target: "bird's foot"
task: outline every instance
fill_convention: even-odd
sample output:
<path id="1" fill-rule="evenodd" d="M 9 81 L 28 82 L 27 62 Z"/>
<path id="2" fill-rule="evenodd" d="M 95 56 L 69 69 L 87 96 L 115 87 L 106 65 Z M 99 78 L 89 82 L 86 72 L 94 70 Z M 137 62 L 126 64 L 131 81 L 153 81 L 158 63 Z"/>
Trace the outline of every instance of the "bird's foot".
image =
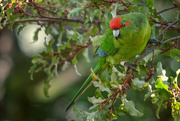
<path id="1" fill-rule="evenodd" d="M 138 65 L 136 64 L 131 64 L 126 62 L 125 61 L 124 66 L 126 66 L 131 69 L 137 72 L 137 69 L 134 67 Z"/>
<path id="2" fill-rule="evenodd" d="M 148 42 L 150 44 L 154 43 L 158 45 L 162 44 L 163 42 L 158 40 L 154 38 L 150 38 Z"/>

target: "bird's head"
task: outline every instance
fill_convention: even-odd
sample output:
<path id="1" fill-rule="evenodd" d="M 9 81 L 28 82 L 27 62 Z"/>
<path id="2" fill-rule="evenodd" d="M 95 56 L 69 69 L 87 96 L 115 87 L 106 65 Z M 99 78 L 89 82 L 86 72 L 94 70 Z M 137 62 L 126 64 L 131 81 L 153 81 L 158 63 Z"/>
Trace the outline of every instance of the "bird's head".
<path id="1" fill-rule="evenodd" d="M 113 34 L 116 39 L 120 36 L 120 29 L 126 26 L 131 25 L 130 21 L 124 22 L 126 23 L 121 23 L 121 18 L 119 17 L 115 17 L 117 18 L 112 19 L 110 23 L 110 27 L 112 31 L 113 29 Z"/>

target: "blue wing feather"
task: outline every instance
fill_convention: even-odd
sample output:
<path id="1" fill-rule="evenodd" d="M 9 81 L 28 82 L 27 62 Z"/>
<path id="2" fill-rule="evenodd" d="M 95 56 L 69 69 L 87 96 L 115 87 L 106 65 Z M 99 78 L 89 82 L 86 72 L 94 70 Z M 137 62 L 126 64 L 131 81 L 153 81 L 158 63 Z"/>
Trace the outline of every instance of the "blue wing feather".
<path id="1" fill-rule="evenodd" d="M 99 50 L 98 48 L 96 55 L 97 53 L 100 57 L 104 57 L 109 55 L 103 50 L 99 48 Z"/>

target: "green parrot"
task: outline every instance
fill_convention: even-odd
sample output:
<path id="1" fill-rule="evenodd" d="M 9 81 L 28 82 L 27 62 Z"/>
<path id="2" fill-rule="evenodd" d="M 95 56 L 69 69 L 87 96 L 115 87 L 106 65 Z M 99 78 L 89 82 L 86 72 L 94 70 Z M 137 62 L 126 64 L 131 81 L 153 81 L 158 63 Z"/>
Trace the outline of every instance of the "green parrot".
<path id="1" fill-rule="evenodd" d="M 108 28 L 106 36 L 103 39 L 97 51 L 96 52 L 99 56 L 100 57 L 98 62 L 93 71 L 94 71 L 95 75 L 99 70 L 103 71 L 108 67 L 108 63 L 115 64 L 120 64 L 120 62 L 129 60 L 130 59 L 134 57 L 141 52 L 145 47 L 148 41 L 153 39 L 150 39 L 151 29 L 148 18 L 144 15 L 144 14 L 136 12 L 132 12 L 134 13 L 125 14 L 115 18 L 111 20 L 110 24 L 110 28 Z M 66 110 L 66 111 L 73 105 L 76 100 L 82 93 L 91 81 L 92 78 L 90 74 L 84 83 L 71 101 Z"/>

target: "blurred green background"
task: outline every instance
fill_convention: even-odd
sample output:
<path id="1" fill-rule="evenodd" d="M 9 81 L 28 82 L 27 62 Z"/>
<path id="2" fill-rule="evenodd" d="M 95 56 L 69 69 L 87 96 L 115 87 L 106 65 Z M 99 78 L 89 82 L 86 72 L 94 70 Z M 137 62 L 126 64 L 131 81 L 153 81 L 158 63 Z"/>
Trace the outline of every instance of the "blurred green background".
<path id="1" fill-rule="evenodd" d="M 35 73 L 34 80 L 30 80 L 30 75 L 28 71 L 32 63 L 31 64 L 32 55 L 37 53 L 43 51 L 44 47 L 44 37 L 47 42 L 52 36 L 46 36 L 42 30 L 39 34 L 39 38 L 38 42 L 33 43 L 33 34 L 37 27 L 37 25 L 29 25 L 24 28 L 22 32 L 18 36 L 17 34 L 16 27 L 13 32 L 5 28 L 0 34 L 0 121 L 68 121 L 68 119 L 74 119 L 78 121 L 82 119 L 77 119 L 72 107 L 69 111 L 65 112 L 64 111 L 69 102 L 78 90 L 90 72 L 90 68 L 93 67 L 98 60 L 98 58 L 92 59 L 93 51 L 91 46 L 89 49 L 89 53 L 90 63 L 86 62 L 81 56 L 77 56 L 80 61 L 78 63 L 78 69 L 82 76 L 78 76 L 75 72 L 72 66 L 64 71 L 59 71 L 59 77 L 54 78 L 51 85 L 49 92 L 50 97 L 45 97 L 43 91 L 43 82 L 45 75 L 43 72 Z M 173 121 L 173 118 L 171 116 L 171 112 L 170 107 L 160 110 L 160 118 L 162 119 L 157 119 L 156 115 L 156 111 L 157 107 L 151 103 L 151 100 L 149 99 L 144 102 L 144 98 L 145 92 L 135 92 L 131 90 L 128 90 L 128 94 L 131 100 L 133 100 L 136 104 L 136 108 L 143 112 L 145 116 L 138 118 L 127 115 L 122 117 L 118 120 L 125 121 Z M 155 62 L 162 61 L 164 69 L 168 70 L 167 76 L 175 76 L 175 71 L 180 67 L 180 63 L 177 62 L 165 56 L 160 56 L 157 58 L 155 58 Z M 79 100 L 76 104 L 78 108 L 85 110 L 91 105 L 87 100 L 87 96 L 93 96 L 95 89 L 92 85 L 86 92 Z M 155 0 L 155 7 L 158 11 L 172 6 L 172 0 Z M 168 11 L 161 14 L 169 20 L 174 20 L 175 15 L 178 8 Z M 167 36 L 177 35 L 179 33 L 169 32 Z"/>

